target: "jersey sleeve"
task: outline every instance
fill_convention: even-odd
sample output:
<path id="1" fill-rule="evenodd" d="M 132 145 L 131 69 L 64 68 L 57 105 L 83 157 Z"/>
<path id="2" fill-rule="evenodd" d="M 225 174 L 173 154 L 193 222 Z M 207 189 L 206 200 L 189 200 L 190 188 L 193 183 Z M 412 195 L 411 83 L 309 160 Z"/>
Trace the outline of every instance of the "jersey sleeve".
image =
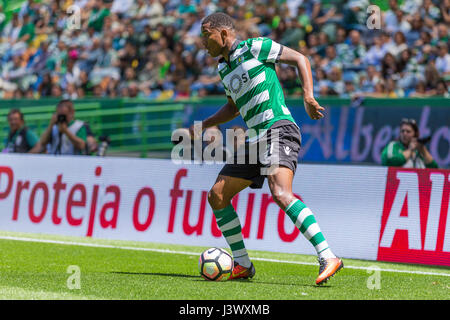
<path id="1" fill-rule="evenodd" d="M 426 168 L 433 168 L 438 169 L 439 167 L 436 161 L 433 159 L 433 161 L 428 164 L 425 164 Z"/>
<path id="2" fill-rule="evenodd" d="M 80 138 L 84 141 L 86 142 L 87 140 L 87 131 L 85 126 L 83 123 L 83 126 L 77 131 L 76 136 Z"/>
<path id="3" fill-rule="evenodd" d="M 35 146 L 39 139 L 37 135 L 32 131 L 27 129 L 26 136 L 27 143 L 30 147 L 31 148 Z"/>
<path id="4" fill-rule="evenodd" d="M 394 141 L 392 141 L 385 147 L 381 155 L 382 165 L 387 166 L 403 166 L 406 162 L 406 160 L 401 149 L 398 144 Z"/>
<path id="5" fill-rule="evenodd" d="M 283 49 L 282 45 L 268 38 L 264 37 L 256 38 L 251 40 L 251 51 L 254 57 L 260 61 L 264 63 L 278 63 Z"/>

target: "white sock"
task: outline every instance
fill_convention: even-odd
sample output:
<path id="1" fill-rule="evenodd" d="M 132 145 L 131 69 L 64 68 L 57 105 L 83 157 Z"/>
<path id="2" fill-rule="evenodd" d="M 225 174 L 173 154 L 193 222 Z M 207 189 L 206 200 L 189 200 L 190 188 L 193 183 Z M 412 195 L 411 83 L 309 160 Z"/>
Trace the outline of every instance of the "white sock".
<path id="1" fill-rule="evenodd" d="M 333 252 L 332 252 L 330 248 L 326 248 L 326 249 L 318 253 L 320 259 L 321 258 L 327 259 L 331 258 L 336 258 L 336 257 Z"/>
<path id="2" fill-rule="evenodd" d="M 246 268 L 249 268 L 251 266 L 251 262 L 248 255 L 249 254 L 235 258 L 233 258 L 238 264 Z"/>

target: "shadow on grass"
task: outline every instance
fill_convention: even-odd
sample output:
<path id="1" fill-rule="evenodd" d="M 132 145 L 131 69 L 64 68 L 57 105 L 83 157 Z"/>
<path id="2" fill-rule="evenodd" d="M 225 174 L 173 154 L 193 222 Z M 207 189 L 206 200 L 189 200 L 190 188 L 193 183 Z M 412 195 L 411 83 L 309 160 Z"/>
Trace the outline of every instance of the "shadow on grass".
<path id="1" fill-rule="evenodd" d="M 111 273 L 117 274 L 132 275 L 139 275 L 158 276 L 179 277 L 186 278 L 198 278 L 201 276 L 188 275 L 184 274 L 168 273 L 146 273 L 128 272 L 118 272 L 112 271 Z"/>
<path id="2" fill-rule="evenodd" d="M 256 279 L 252 280 L 246 279 L 237 279 L 232 282 L 246 283 L 244 284 L 253 285 L 266 284 L 270 285 L 285 286 L 302 287 L 325 288 L 331 288 L 331 285 L 324 285 L 320 286 L 313 284 L 302 284 L 290 283 L 276 282 L 260 281 Z M 192 275 L 172 273 L 150 273 L 128 272 L 120 272 L 112 271 L 111 273 L 117 274 L 130 275 L 158 276 L 175 277 L 186 278 L 190 278 L 194 281 L 203 282 L 208 282 L 202 278 L 198 275 Z"/>

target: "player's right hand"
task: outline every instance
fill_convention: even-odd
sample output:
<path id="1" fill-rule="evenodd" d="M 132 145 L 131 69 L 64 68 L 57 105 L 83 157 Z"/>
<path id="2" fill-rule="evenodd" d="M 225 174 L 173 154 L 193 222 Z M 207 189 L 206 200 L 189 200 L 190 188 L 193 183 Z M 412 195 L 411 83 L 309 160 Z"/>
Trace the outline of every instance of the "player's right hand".
<path id="1" fill-rule="evenodd" d="M 318 120 L 324 117 L 324 116 L 321 111 L 324 111 L 325 109 L 319 105 L 319 103 L 312 97 L 308 98 L 304 98 L 304 103 L 305 109 L 310 118 L 314 120 Z"/>

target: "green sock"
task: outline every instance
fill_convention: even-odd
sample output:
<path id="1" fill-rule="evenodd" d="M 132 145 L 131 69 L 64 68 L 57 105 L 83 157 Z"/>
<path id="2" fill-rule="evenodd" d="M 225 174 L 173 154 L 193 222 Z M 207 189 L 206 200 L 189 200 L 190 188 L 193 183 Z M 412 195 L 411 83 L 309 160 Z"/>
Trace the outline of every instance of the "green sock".
<path id="1" fill-rule="evenodd" d="M 243 266 L 247 268 L 251 266 L 251 263 L 243 241 L 242 230 L 238 215 L 235 211 L 233 206 L 231 204 L 225 208 L 218 210 L 213 210 L 218 226 L 226 240 L 231 249 L 234 260 Z"/>
<path id="2" fill-rule="evenodd" d="M 316 220 L 313 213 L 311 211 L 301 200 L 295 199 L 286 207 L 285 212 L 290 218 L 296 226 L 305 237 L 314 247 L 319 257 L 330 258 L 335 257 L 328 245 L 327 241 L 322 233 Z"/>

